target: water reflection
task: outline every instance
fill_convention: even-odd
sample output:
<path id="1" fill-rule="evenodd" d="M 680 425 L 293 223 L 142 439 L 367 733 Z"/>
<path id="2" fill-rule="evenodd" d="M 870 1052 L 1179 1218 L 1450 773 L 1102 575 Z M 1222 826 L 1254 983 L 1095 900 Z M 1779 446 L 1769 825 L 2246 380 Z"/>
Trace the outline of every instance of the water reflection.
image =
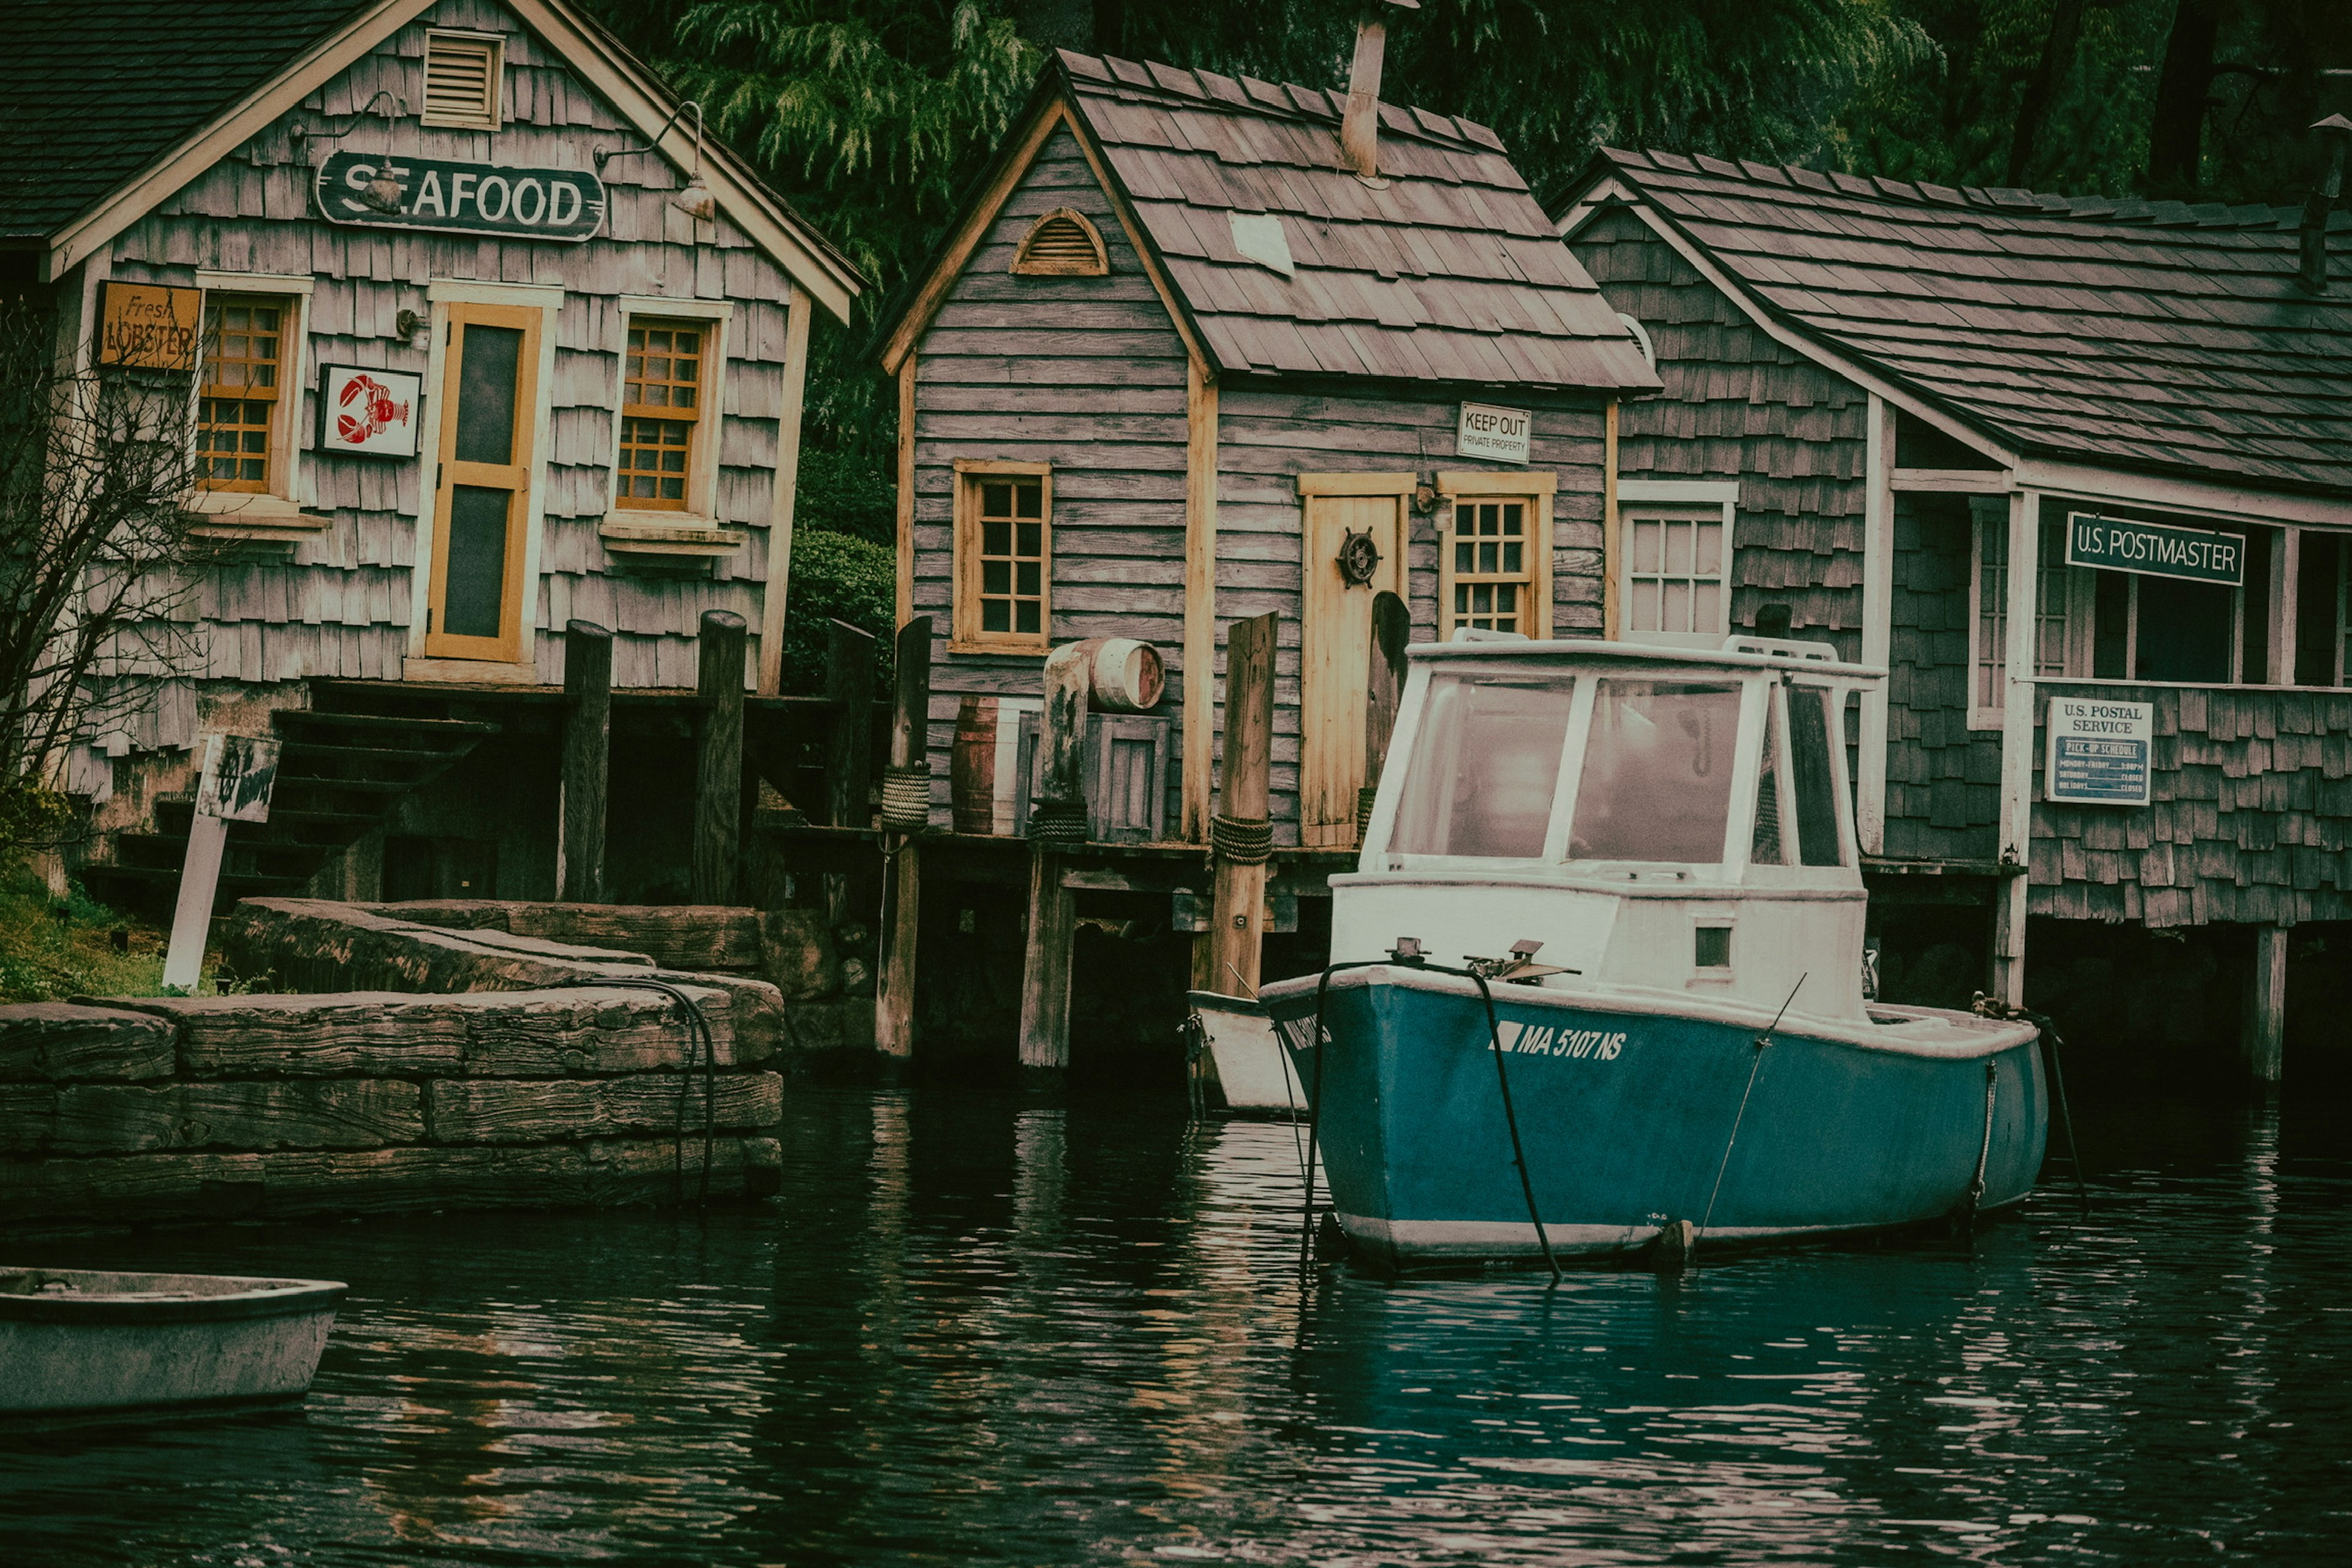
<path id="1" fill-rule="evenodd" d="M 2352 1431 L 2340 1387 L 2352 1327 L 2337 1282 L 2352 1260 L 2345 1121 L 2335 1110 L 2135 1103 L 2084 1132 L 2109 1180 L 2088 1223 L 2059 1196 L 1964 1246 L 1924 1241 L 1751 1259 L 1679 1279 L 1579 1273 L 1555 1291 L 1523 1275 L 1394 1285 L 1337 1271 L 1298 1279 L 1298 1146 L 1283 1125 L 1206 1126 L 1085 1103 L 1065 1110 L 942 1097 L 804 1095 L 785 1131 L 785 1193 L 772 1210 L 709 1215 L 459 1216 L 342 1226 L 236 1228 L 33 1248 L 30 1262 L 337 1274 L 354 1289 L 304 1415 L 0 1445 L 0 1555 L 12 1563 L 1877 1563 L 1922 1554 L 2010 1563 L 2340 1561 L 2352 1539 L 2340 1484 Z"/>

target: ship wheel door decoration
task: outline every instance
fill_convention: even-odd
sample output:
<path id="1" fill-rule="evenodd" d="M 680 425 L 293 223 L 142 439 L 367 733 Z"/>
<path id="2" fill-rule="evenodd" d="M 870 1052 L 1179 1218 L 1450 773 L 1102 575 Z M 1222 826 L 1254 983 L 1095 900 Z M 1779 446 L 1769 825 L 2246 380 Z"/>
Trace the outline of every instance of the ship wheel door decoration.
<path id="1" fill-rule="evenodd" d="M 1362 531 L 1346 531 L 1337 553 L 1336 562 L 1343 582 L 1350 587 L 1370 585 L 1378 574 L 1382 559 L 1370 528 Z"/>

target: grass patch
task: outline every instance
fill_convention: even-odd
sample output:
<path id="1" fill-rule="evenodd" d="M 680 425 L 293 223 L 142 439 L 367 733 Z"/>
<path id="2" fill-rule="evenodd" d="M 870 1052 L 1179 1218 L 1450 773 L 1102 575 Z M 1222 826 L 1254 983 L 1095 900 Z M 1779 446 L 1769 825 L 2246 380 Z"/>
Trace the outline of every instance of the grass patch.
<path id="1" fill-rule="evenodd" d="M 0 868 L 0 1003 L 53 1000 L 71 995 L 160 995 L 168 934 L 89 899 L 76 884 L 67 898 L 54 897 L 40 878 L 26 868 Z M 208 994 L 213 987 L 209 973 L 198 991 Z"/>

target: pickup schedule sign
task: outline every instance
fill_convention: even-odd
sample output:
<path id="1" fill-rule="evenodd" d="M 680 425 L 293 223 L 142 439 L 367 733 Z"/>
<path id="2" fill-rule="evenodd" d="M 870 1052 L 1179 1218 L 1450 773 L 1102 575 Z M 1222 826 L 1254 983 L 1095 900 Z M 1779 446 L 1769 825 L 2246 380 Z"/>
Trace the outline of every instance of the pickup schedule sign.
<path id="1" fill-rule="evenodd" d="M 2244 539 L 2236 534 L 2076 512 L 2068 517 L 2065 559 L 2068 564 L 2229 586 L 2243 586 L 2245 561 Z"/>
<path id="2" fill-rule="evenodd" d="M 481 163 L 341 151 L 319 167 L 315 195 L 321 215 L 332 223 L 575 243 L 588 239 L 603 226 L 607 192 L 599 176 L 588 171 L 502 167 Z M 396 209 L 386 211 L 367 198 L 382 175 L 397 186 Z"/>
<path id="3" fill-rule="evenodd" d="M 2149 704 L 2053 694 L 2047 710 L 2043 798 L 2050 803 L 2146 806 L 2150 804 L 2152 773 L 2152 710 Z"/>

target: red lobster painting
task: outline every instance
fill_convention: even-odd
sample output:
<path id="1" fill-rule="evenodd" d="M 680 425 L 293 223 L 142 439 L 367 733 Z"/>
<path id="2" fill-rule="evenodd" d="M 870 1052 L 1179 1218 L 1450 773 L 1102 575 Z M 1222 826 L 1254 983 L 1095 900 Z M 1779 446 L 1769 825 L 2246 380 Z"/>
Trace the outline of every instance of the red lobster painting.
<path id="1" fill-rule="evenodd" d="M 337 429 L 340 439 L 352 446 L 363 445 L 394 426 L 407 422 L 410 405 L 394 400 L 390 389 L 374 378 L 363 374 L 352 376 L 343 385 L 338 398 Z"/>

